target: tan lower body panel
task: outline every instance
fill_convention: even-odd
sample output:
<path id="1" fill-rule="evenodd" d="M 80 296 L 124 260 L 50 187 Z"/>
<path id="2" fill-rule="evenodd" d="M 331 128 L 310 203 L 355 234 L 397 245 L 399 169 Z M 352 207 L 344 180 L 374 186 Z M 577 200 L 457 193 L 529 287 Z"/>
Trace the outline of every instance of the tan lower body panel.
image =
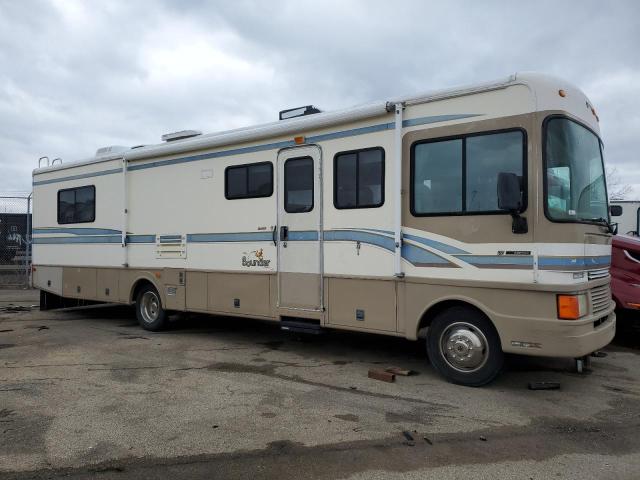
<path id="1" fill-rule="evenodd" d="M 279 299 L 279 307 L 286 308 L 317 310 L 320 308 L 321 288 L 321 278 L 319 274 L 307 273 L 280 272 L 278 275 L 279 289 L 278 287 Z"/>

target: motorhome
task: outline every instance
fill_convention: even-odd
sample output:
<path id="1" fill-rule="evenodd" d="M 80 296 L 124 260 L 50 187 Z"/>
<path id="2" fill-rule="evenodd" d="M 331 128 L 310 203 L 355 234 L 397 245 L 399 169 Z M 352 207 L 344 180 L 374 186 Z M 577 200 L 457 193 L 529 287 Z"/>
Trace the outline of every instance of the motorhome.
<path id="1" fill-rule="evenodd" d="M 610 288 L 611 229 L 597 112 L 583 92 L 565 80 L 534 73 L 514 75 L 492 82 L 389 99 L 330 113 L 310 106 L 282 111 L 277 122 L 211 134 L 188 130 L 163 136 L 162 143 L 131 148 L 106 147 L 84 161 L 40 165 L 33 173 L 33 282 L 42 292 L 43 309 L 58 305 L 61 298 L 135 305 L 141 327 L 156 331 L 166 326 L 169 313 L 186 311 L 269 320 L 288 330 L 342 329 L 425 340 L 431 365 L 450 381 L 475 387 L 491 381 L 501 370 L 505 353 L 581 359 L 608 344 L 615 334 L 615 317 Z"/>

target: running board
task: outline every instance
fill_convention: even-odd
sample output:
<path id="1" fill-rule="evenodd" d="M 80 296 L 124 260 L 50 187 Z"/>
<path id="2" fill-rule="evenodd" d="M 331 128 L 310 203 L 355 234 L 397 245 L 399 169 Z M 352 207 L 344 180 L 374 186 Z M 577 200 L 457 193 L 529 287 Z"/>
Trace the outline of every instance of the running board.
<path id="1" fill-rule="evenodd" d="M 280 322 L 281 326 L 281 330 L 298 333 L 302 333 L 313 334 L 317 335 L 323 333 L 323 330 L 318 320 L 309 320 L 300 318 L 286 317 L 282 317 Z"/>

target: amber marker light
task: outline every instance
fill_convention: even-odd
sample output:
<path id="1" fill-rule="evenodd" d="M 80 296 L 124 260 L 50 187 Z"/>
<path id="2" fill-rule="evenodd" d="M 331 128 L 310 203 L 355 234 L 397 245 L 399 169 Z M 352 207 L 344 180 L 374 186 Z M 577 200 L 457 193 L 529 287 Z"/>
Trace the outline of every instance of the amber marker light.
<path id="1" fill-rule="evenodd" d="M 559 319 L 572 320 L 576 320 L 587 314 L 587 300 L 584 294 L 578 295 L 557 295 L 557 310 Z"/>
<path id="2" fill-rule="evenodd" d="M 305 143 L 305 137 L 303 136 L 298 136 L 294 137 L 294 142 L 296 145 L 300 145 Z"/>
<path id="3" fill-rule="evenodd" d="M 561 89 L 558 92 L 559 96 L 564 97 L 562 98 L 566 97 L 566 93 L 565 90 Z"/>

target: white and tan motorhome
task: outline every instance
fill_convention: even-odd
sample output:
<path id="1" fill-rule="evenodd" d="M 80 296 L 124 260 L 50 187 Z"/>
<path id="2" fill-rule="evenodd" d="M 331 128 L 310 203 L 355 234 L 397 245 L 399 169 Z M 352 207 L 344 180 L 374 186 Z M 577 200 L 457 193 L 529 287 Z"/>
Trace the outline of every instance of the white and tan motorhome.
<path id="1" fill-rule="evenodd" d="M 265 319 L 292 330 L 344 329 L 417 339 L 426 336 L 428 354 L 434 367 L 452 382 L 479 386 L 492 380 L 502 368 L 503 353 L 580 358 L 608 344 L 614 335 L 615 321 L 609 283 L 611 229 L 597 114 L 582 91 L 563 80 L 539 74 L 518 74 L 494 82 L 378 102 L 335 112 L 320 112 L 312 106 L 282 112 L 279 122 L 212 134 L 187 131 L 165 136 L 161 144 L 130 148 L 114 147 L 99 150 L 95 157 L 75 163 L 59 163 L 34 170 L 33 282 L 42 292 L 43 309 L 57 305 L 61 298 L 135 304 L 140 325 L 149 330 L 159 330 L 167 323 L 167 312 L 187 311 Z"/>

